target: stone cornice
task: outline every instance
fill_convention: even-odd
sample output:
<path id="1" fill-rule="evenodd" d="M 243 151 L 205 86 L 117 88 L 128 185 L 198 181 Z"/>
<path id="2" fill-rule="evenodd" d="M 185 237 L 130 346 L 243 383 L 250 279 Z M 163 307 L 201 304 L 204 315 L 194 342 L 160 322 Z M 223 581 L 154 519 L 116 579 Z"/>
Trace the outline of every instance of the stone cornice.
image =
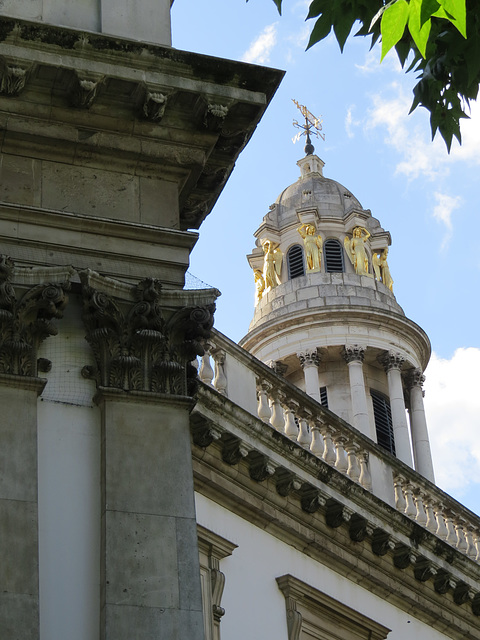
<path id="1" fill-rule="evenodd" d="M 20 145 L 33 149 L 29 139 L 33 136 L 44 144 L 35 146 L 35 153 L 43 157 L 54 154 L 77 158 L 80 150 L 87 153 L 93 166 L 102 162 L 102 152 L 114 163 L 133 162 L 140 172 L 156 166 L 155 175 L 170 173 L 179 184 L 180 224 L 182 229 L 197 228 L 212 208 L 232 170 L 238 155 L 250 138 L 283 76 L 281 71 L 180 51 L 172 48 L 45 24 L 0 17 L 0 56 L 3 62 L 4 94 L 22 102 L 22 120 L 10 113 L 6 144 L 16 148 Z M 51 112 L 38 110 L 33 99 L 24 102 L 22 97 L 32 78 L 45 94 L 55 95 L 58 100 L 55 109 L 55 131 L 42 125 Z M 130 129 L 117 131 L 119 121 L 111 110 L 117 107 L 131 110 Z M 95 112 L 98 104 L 102 106 L 103 113 Z M 86 135 L 78 135 L 79 130 L 86 131 Z"/>

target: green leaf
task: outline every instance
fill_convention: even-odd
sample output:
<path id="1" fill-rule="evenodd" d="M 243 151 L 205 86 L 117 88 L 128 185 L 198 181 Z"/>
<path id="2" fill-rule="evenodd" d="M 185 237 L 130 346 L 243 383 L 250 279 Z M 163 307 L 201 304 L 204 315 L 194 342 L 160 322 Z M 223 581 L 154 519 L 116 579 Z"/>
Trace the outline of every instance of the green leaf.
<path id="1" fill-rule="evenodd" d="M 343 52 L 344 47 L 346 40 L 348 37 L 355 21 L 355 17 L 352 13 L 348 12 L 343 12 L 341 16 L 334 24 L 334 31 L 341 50 Z"/>
<path id="2" fill-rule="evenodd" d="M 307 46 L 307 50 L 316 43 L 323 39 L 330 33 L 332 26 L 331 22 L 324 13 L 320 18 L 318 18 L 311 32 L 309 41 Z"/>
<path id="3" fill-rule="evenodd" d="M 279 14 L 281 15 L 282 11 L 282 0 L 273 0 L 273 1 L 277 8 Z"/>
<path id="4" fill-rule="evenodd" d="M 465 38 L 467 37 L 466 30 L 466 0 L 438 0 L 447 13 L 451 15 L 452 19 L 451 21 L 458 30 L 463 36 Z"/>
<path id="5" fill-rule="evenodd" d="M 421 25 L 421 20 L 422 0 L 411 0 L 410 5 L 410 11 L 408 21 L 408 27 L 411 35 L 418 49 L 423 57 L 425 57 L 427 41 L 430 33 L 431 25 L 430 19 L 429 19 Z"/>
<path id="6" fill-rule="evenodd" d="M 386 9 L 382 16 L 381 22 L 382 48 L 381 61 L 389 51 L 402 38 L 408 19 L 410 9 L 410 5 L 404 0 L 398 0 Z"/>
<path id="7" fill-rule="evenodd" d="M 441 8 L 440 1 L 434 0 L 422 0 L 421 4 L 420 17 L 420 25 L 422 25 L 434 15 L 437 15 L 437 13 Z M 440 17 L 445 17 L 443 16 L 437 16 Z"/>
<path id="8" fill-rule="evenodd" d="M 308 14 L 306 18 L 307 19 L 308 19 L 319 16 L 320 14 L 325 12 L 325 0 L 313 0 L 310 5 L 309 8 Z"/>

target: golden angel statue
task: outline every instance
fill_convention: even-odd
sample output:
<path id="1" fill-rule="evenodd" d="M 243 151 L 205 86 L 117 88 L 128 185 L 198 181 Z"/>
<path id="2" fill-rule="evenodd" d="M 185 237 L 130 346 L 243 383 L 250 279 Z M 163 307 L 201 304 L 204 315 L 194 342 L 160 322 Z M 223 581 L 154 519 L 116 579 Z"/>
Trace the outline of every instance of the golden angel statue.
<path id="1" fill-rule="evenodd" d="M 352 240 L 345 236 L 344 244 L 346 252 L 355 269 L 356 274 L 361 275 L 370 275 L 368 272 L 369 268 L 368 257 L 365 246 L 365 243 L 371 235 L 366 228 L 358 226 L 353 229 L 353 235 Z"/>
<path id="2" fill-rule="evenodd" d="M 388 246 L 380 252 L 373 253 L 372 260 L 375 276 L 378 282 L 381 280 L 393 293 L 393 280 L 391 276 L 390 271 L 387 260 L 388 252 Z"/>
<path id="3" fill-rule="evenodd" d="M 262 271 L 258 269 L 254 269 L 255 291 L 255 306 L 257 306 L 262 298 L 263 294 L 265 290 L 265 282 L 263 276 Z"/>
<path id="4" fill-rule="evenodd" d="M 264 254 L 263 278 L 264 282 L 264 292 L 268 292 L 273 288 L 280 284 L 280 279 L 283 254 L 278 247 L 279 245 L 267 239 L 261 241 Z"/>
<path id="5" fill-rule="evenodd" d="M 321 268 L 321 259 L 323 243 L 323 238 L 319 235 L 315 235 L 315 226 L 311 224 L 302 224 L 297 230 L 303 239 L 304 243 L 305 256 L 306 260 L 306 272 L 319 272 Z"/>

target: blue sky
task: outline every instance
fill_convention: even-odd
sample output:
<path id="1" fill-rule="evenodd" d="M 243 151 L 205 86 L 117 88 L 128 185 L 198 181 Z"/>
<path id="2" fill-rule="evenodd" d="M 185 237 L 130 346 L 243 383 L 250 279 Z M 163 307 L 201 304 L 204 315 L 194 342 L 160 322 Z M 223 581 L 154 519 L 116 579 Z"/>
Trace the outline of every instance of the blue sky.
<path id="1" fill-rule="evenodd" d="M 407 315 L 428 333 L 435 354 L 427 370 L 426 405 L 438 484 L 480 514 L 480 440 L 477 435 L 480 431 L 480 340 L 478 331 L 480 266 L 480 215 L 477 190 L 480 159 L 480 109 L 474 104 L 471 121 L 464 121 L 462 148 L 455 143 L 449 156 L 440 137 L 431 143 L 427 111 L 418 109 L 408 117 L 414 74 L 404 75 L 392 53 L 381 64 L 379 47 L 369 51 L 369 42 L 362 38 L 350 38 L 342 55 L 332 35 L 305 53 L 310 24 L 305 22 L 309 2 L 284 0 L 283 17 L 279 16 L 272 0 L 210 0 L 201 3 L 193 0 L 175 0 L 172 12 L 173 46 L 182 49 L 284 69 L 287 74 L 248 146 L 241 155 L 231 178 L 214 209 L 201 228 L 200 239 L 192 255 L 190 271 L 201 280 L 222 290 L 216 313 L 216 327 L 236 341 L 246 333 L 253 314 L 254 293 L 253 274 L 244 256 L 254 248 L 253 233 L 280 192 L 299 177 L 296 161 L 304 155 L 302 142 L 291 143 L 296 132 L 291 122 L 300 116 L 291 98 L 307 106 L 318 117 L 322 116 L 326 139 L 314 141 L 316 152 L 325 162 L 324 175 L 345 185 L 393 236 L 388 261 L 394 281 L 394 294 Z"/>

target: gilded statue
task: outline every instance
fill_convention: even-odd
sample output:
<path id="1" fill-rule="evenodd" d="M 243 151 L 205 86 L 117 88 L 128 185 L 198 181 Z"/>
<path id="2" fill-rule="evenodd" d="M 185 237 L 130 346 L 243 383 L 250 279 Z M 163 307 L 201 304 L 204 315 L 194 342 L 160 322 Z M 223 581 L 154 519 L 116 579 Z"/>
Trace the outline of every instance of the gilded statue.
<path id="1" fill-rule="evenodd" d="M 283 254 L 279 248 L 277 243 L 272 242 L 271 240 L 266 239 L 261 242 L 264 253 L 263 279 L 264 283 L 264 291 L 265 293 L 280 284 L 280 279 Z"/>
<path id="2" fill-rule="evenodd" d="M 361 275 L 369 275 L 369 268 L 368 257 L 365 246 L 366 242 L 371 235 L 366 228 L 358 226 L 353 229 L 353 236 L 351 240 L 347 236 L 344 241 L 345 250 L 354 267 L 356 274 Z"/>
<path id="3" fill-rule="evenodd" d="M 263 276 L 262 271 L 258 269 L 254 269 L 255 289 L 255 306 L 259 304 L 265 290 L 265 282 Z"/>
<path id="4" fill-rule="evenodd" d="M 306 272 L 319 272 L 321 268 L 321 259 L 323 243 L 322 237 L 319 235 L 315 235 L 315 226 L 311 224 L 302 224 L 297 230 L 303 239 L 306 263 Z"/>
<path id="5" fill-rule="evenodd" d="M 388 252 L 388 246 L 380 252 L 373 253 L 372 259 L 373 267 L 376 279 L 379 281 L 381 280 L 385 286 L 387 286 L 393 293 L 393 280 L 391 276 L 390 271 L 387 260 Z"/>

